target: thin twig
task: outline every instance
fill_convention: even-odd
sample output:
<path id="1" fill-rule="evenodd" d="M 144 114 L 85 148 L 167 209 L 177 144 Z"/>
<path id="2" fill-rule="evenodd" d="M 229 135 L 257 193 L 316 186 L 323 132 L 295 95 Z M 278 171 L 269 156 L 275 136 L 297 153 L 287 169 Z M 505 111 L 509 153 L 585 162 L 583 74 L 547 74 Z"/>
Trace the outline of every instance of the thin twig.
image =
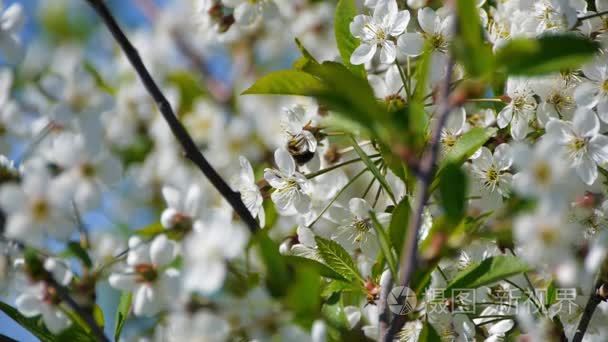
<path id="1" fill-rule="evenodd" d="M 409 223 L 408 233 L 404 243 L 400 265 L 401 272 L 399 282 L 403 286 L 407 286 L 417 265 L 417 246 L 419 231 L 422 224 L 423 211 L 429 196 L 428 192 L 432 182 L 435 170 L 435 166 L 439 153 L 441 132 L 444 126 L 450 112 L 453 109 L 449 101 L 451 76 L 454 66 L 454 61 L 452 57 L 449 57 L 445 81 L 441 85 L 439 92 L 438 114 L 432 132 L 432 136 L 426 151 L 420 163 L 419 170 L 420 174 L 416 188 L 416 202 L 414 206 L 414 210 Z M 387 341 L 392 341 L 397 332 L 402 328 L 406 321 L 406 315 L 395 315 L 389 329 L 382 340 Z"/>
<path id="2" fill-rule="evenodd" d="M 602 288 L 608 287 L 608 285 L 603 283 L 600 280 L 594 288 L 594 291 L 589 298 L 585 306 L 583 314 L 581 317 L 574 336 L 573 337 L 572 342 L 580 342 L 582 341 L 587 329 L 590 322 L 596 309 L 601 302 L 607 300 L 608 298 L 602 295 Z"/>
<path id="3" fill-rule="evenodd" d="M 311 179 L 321 175 L 342 167 L 347 165 L 361 161 L 363 159 L 359 157 L 342 162 L 336 164 L 320 170 L 306 174 L 305 176 L 307 179 Z M 379 154 L 371 154 L 373 155 L 368 155 L 369 158 L 376 158 L 382 156 Z"/>
<path id="4" fill-rule="evenodd" d="M 599 12 L 585 16 L 584 16 L 577 18 L 579 22 L 601 16 L 606 15 L 608 14 L 608 11 L 601 11 L 603 12 Z"/>
<path id="5" fill-rule="evenodd" d="M 191 160 L 203 173 L 212 184 L 228 202 L 252 232 L 257 231 L 260 227 L 243 202 L 240 193 L 233 191 L 227 183 L 209 163 L 200 151 L 187 131 L 177 118 L 169 102 L 154 80 L 145 66 L 137 51 L 126 36 L 111 13 L 103 0 L 86 0 L 97 13 L 109 30 L 114 38 L 121 48 L 139 76 L 143 84 L 156 103 L 159 110 L 176 138 L 184 149 L 185 157 Z"/>

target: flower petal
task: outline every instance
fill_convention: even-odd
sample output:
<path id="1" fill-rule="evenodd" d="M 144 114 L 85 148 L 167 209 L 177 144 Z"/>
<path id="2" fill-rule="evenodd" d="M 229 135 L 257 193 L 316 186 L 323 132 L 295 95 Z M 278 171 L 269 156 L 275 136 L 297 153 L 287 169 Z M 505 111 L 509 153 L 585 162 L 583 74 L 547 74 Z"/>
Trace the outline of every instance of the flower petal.
<path id="1" fill-rule="evenodd" d="M 410 33 L 406 32 L 398 38 L 397 45 L 401 52 L 406 55 L 412 57 L 420 55 L 422 51 L 424 43 L 424 39 L 422 35 L 418 33 Z"/>
<path id="2" fill-rule="evenodd" d="M 167 264 L 171 262 L 175 258 L 176 248 L 176 244 L 172 241 L 168 240 L 167 236 L 163 234 L 156 237 L 152 242 L 150 246 L 150 258 L 153 264 L 158 266 L 162 266 Z"/>
<path id="3" fill-rule="evenodd" d="M 579 108 L 575 113 L 572 121 L 573 125 L 574 132 L 579 136 L 584 137 L 592 137 L 598 134 L 600 127 L 600 123 L 598 118 L 592 110 L 585 108 Z"/>
<path id="4" fill-rule="evenodd" d="M 279 148 L 274 152 L 275 161 L 280 171 L 284 173 L 285 175 L 290 176 L 294 174 L 296 169 L 295 162 L 289 152 L 285 149 Z"/>
<path id="5" fill-rule="evenodd" d="M 361 219 L 369 217 L 369 213 L 372 209 L 371 207 L 364 199 L 360 198 L 352 198 L 349 202 L 349 209 L 353 215 Z"/>
<path id="6" fill-rule="evenodd" d="M 350 63 L 354 65 L 358 65 L 363 64 L 371 60 L 376 52 L 376 44 L 363 43 L 355 49 L 350 58 Z"/>
<path id="7" fill-rule="evenodd" d="M 394 62 L 396 58 L 396 49 L 395 44 L 391 41 L 386 41 L 382 43 L 382 45 L 380 55 L 380 61 L 385 64 L 390 64 Z"/>

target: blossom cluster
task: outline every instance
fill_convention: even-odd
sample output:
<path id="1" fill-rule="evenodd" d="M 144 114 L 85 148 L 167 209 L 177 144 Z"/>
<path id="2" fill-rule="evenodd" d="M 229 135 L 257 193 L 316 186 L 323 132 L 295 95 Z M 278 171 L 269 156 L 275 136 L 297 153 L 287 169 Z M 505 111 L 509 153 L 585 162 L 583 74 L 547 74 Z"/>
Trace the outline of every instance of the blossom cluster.
<path id="1" fill-rule="evenodd" d="M 59 336 L 88 327 L 56 288 L 65 288 L 79 306 L 116 323 L 116 340 L 224 341 L 233 339 L 318 341 L 381 338 L 384 283 L 399 280 L 401 247 L 409 229 L 417 229 L 418 272 L 408 285 L 416 291 L 418 304 L 394 338 L 401 341 L 416 340 L 431 329 L 445 341 L 500 341 L 518 337 L 534 341 L 573 338 L 589 297 L 602 296 L 584 337 L 589 341 L 605 341 L 608 331 L 608 209 L 608 0 L 473 1 L 485 48 L 496 57 L 513 42 L 565 36 L 595 46 L 589 57 L 572 67 L 536 73 L 509 73 L 497 67 L 491 82 L 472 74 L 453 47 L 462 42 L 457 6 L 448 1 L 416 1 L 211 0 L 173 1 L 158 9 L 153 1 L 139 1 L 150 25 L 126 33 L 200 152 L 227 182 L 259 225 L 254 232 L 189 158 L 134 69 L 103 26 L 90 23 L 85 37 L 64 33 L 76 29 L 66 19 L 75 12 L 87 17 L 86 2 L 61 0 L 37 8 L 45 35 L 24 43 L 19 35 L 24 21 L 34 21 L 18 3 L 0 9 L 0 55 L 5 63 L 0 72 L 0 298 L 8 316 L 37 319 L 34 330 Z M 426 149 L 433 144 L 433 127 L 438 127 L 439 153 L 428 193 L 418 194 Z M 473 294 L 477 305 L 471 310 L 464 297 L 445 298 L 445 291 L 462 288 Z M 461 192 L 462 214 L 457 220 L 444 202 Z M 354 82 L 316 85 L 336 69 Z M 293 69 L 268 82 L 255 81 L 295 60 Z M 518 292 L 515 304 L 530 303 L 536 310 L 519 311 L 501 295 Z M 284 90 L 294 73 L 311 92 Z M 454 164 L 464 177 L 445 183 L 443 177 Z M 273 96 L 243 95 L 266 84 L 266 93 L 309 96 Z M 571 289 L 568 310 L 561 310 L 560 289 Z M 366 102 L 356 91 L 369 88 L 371 100 Z M 413 220 L 420 197 L 424 197 L 418 220 Z M 450 103 L 441 103 L 441 92 L 452 94 Z M 359 117 L 345 113 L 352 100 L 352 112 L 364 111 Z M 65 19 L 65 27 L 56 28 L 56 18 Z M 385 112 L 368 114 L 366 105 Z M 18 309 L 11 316 L 4 306 Z"/>

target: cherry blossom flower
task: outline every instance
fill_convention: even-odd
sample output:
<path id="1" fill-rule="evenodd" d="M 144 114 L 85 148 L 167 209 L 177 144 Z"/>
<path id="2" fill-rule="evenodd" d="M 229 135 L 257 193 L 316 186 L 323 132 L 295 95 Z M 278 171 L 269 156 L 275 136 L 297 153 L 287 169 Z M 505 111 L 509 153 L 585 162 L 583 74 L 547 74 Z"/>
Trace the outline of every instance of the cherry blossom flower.
<path id="1" fill-rule="evenodd" d="M 351 55 L 350 62 L 356 65 L 363 64 L 370 61 L 376 53 L 378 46 L 380 47 L 380 62 L 387 64 L 393 63 L 396 58 L 396 49 L 395 44 L 392 38 L 396 38 L 404 32 L 409 22 L 410 14 L 407 10 L 399 11 L 395 0 L 379 2 L 374 9 L 373 16 L 363 15 L 359 15 L 355 17 L 350 25 L 350 31 L 353 36 L 361 40 L 361 44 Z"/>
<path id="2" fill-rule="evenodd" d="M 437 12 L 427 6 L 418 11 L 418 22 L 423 32 L 421 33 L 404 33 L 398 40 L 398 47 L 405 55 L 412 56 L 417 56 L 422 53 L 422 49 L 426 40 L 432 48 L 432 65 L 444 65 L 449 42 L 452 38 L 453 34 L 453 16 L 446 13 L 446 9 L 444 8 Z"/>
<path id="3" fill-rule="evenodd" d="M 353 251 L 358 248 L 368 257 L 374 259 L 378 250 L 378 241 L 370 214 L 372 208 L 364 199 L 358 198 L 353 198 L 348 202 L 349 211 L 341 221 L 341 223 L 332 238 L 337 241 L 349 251 Z M 390 221 L 391 215 L 388 213 L 377 213 L 376 216 L 379 223 L 386 227 Z"/>
<path id="4" fill-rule="evenodd" d="M 221 211 L 214 214 L 209 220 L 196 222 L 193 233 L 187 236 L 184 245 L 184 263 L 185 269 L 183 287 L 191 291 L 200 291 L 206 294 L 210 294 L 221 288 L 227 273 L 226 262 L 240 255 L 248 240 L 249 236 L 243 226 L 232 221 L 232 211 Z"/>
<path id="5" fill-rule="evenodd" d="M 265 227 L 265 214 L 263 206 L 263 198 L 258 186 L 255 181 L 254 174 L 251 164 L 246 158 L 241 156 L 239 159 L 240 163 L 240 173 L 232 179 L 233 186 L 241 195 L 241 197 L 245 205 L 251 213 L 253 217 L 258 217 L 260 222 L 261 227 Z"/>
<path id="6" fill-rule="evenodd" d="M 279 13 L 279 9 L 274 1 L 275 0 L 258 0 L 254 1 L 244 0 L 222 0 L 225 5 L 234 8 L 234 18 L 239 25 L 246 27 L 251 27 L 257 24 L 262 20 L 267 20 L 275 18 Z"/>
<path id="7" fill-rule="evenodd" d="M 486 147 L 482 147 L 479 156 L 473 160 L 471 167 L 471 171 L 476 179 L 477 190 L 481 195 L 480 203 L 486 208 L 493 208 L 497 207 L 504 197 L 508 197 L 510 190 L 512 179 L 512 175 L 509 171 L 512 164 L 512 155 L 510 146 L 507 144 L 501 144 L 495 148 L 493 153 Z"/>
<path id="8" fill-rule="evenodd" d="M 575 90 L 573 95 L 576 102 L 579 105 L 591 108 L 597 107 L 597 111 L 600 118 L 603 122 L 608 122 L 608 68 L 605 57 L 597 58 L 595 62 L 585 66 L 582 69 L 586 79 L 581 82 Z"/>
<path id="9" fill-rule="evenodd" d="M 163 196 L 167 204 L 167 208 L 161 213 L 161 224 L 168 229 L 175 229 L 187 232 L 192 230 L 194 222 L 200 219 L 202 215 L 202 210 L 204 201 L 201 187 L 195 184 L 191 184 L 186 191 L 182 191 L 177 188 L 170 186 L 164 186 L 162 189 Z"/>
<path id="10" fill-rule="evenodd" d="M 281 125 L 284 131 L 286 143 L 286 148 L 294 158 L 298 164 L 305 164 L 313 157 L 317 149 L 318 142 L 314 132 L 316 131 L 314 114 L 308 109 L 301 105 L 295 105 L 285 109 L 281 121 Z"/>
<path id="11" fill-rule="evenodd" d="M 509 79 L 507 83 L 506 95 L 510 98 L 511 102 L 501 110 L 497 118 L 497 123 L 500 128 L 506 128 L 510 123 L 510 130 L 511 134 L 515 140 L 523 140 L 529 131 L 529 123 L 533 118 L 537 104 L 533 96 L 533 92 L 528 83 L 521 80 Z"/>
<path id="12" fill-rule="evenodd" d="M 21 185 L 9 183 L 0 188 L 0 204 L 4 212 L 8 214 L 5 230 L 6 237 L 18 239 L 36 245 L 40 245 L 45 237 L 49 236 L 59 239 L 67 239 L 75 227 L 68 218 L 67 211 L 69 207 L 69 202 L 65 192 L 58 190 L 57 186 L 53 184 L 50 176 L 46 170 L 32 169 L 26 173 Z"/>
<path id="13" fill-rule="evenodd" d="M 129 253 L 127 259 L 127 266 L 122 272 L 112 273 L 109 278 L 110 285 L 120 290 L 133 292 L 133 313 L 138 316 L 151 316 L 166 308 L 179 292 L 179 283 L 180 271 L 170 265 L 176 256 L 177 246 L 164 235 L 159 235 L 148 245 L 136 236 L 129 239 Z"/>
<path id="14" fill-rule="evenodd" d="M 597 165 L 608 161 L 608 137 L 599 133 L 600 125 L 599 119 L 594 112 L 584 108 L 580 108 L 575 112 L 572 123 L 560 120 L 552 120 L 547 124 L 546 129 L 548 138 L 553 139 L 554 143 L 562 148 L 562 152 L 583 182 L 590 185 L 597 179 L 598 174 Z"/>
<path id="15" fill-rule="evenodd" d="M 279 169 L 265 169 L 264 173 L 264 177 L 275 190 L 271 195 L 272 200 L 277 206 L 279 210 L 287 212 L 287 211 L 294 210 L 301 214 L 307 213 L 311 209 L 310 184 L 304 175 L 296 171 L 296 166 L 295 162 L 287 150 L 278 148 L 275 152 L 275 161 Z"/>
<path id="16" fill-rule="evenodd" d="M 51 333 L 57 334 L 66 329 L 72 324 L 70 319 L 59 306 L 61 300 L 53 290 L 43 283 L 39 282 L 28 287 L 16 300 L 16 304 L 17 308 L 24 316 L 29 317 L 41 316 L 44 323 Z M 49 258 L 44 263 L 44 268 L 51 273 L 57 282 L 61 285 L 67 285 L 71 280 L 73 275 L 66 265 L 54 258 Z"/>

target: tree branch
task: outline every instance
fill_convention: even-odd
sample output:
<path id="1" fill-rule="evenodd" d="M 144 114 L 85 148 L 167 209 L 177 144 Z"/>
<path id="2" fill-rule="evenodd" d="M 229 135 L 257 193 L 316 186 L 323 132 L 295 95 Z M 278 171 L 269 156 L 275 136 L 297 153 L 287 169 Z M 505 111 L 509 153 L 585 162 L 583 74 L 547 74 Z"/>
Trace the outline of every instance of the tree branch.
<path id="1" fill-rule="evenodd" d="M 381 337 L 385 335 L 390 323 L 391 313 L 388 307 L 387 300 L 393 283 L 392 274 L 390 271 L 385 271 L 380 281 L 380 295 L 378 303 L 379 325 L 379 333 Z"/>
<path id="2" fill-rule="evenodd" d="M 137 51 L 126 36 L 111 13 L 103 0 L 86 0 L 97 13 L 111 33 L 114 38 L 121 48 L 137 73 L 148 92 L 156 103 L 159 110 L 176 138 L 184 149 L 185 157 L 191 160 L 203 173 L 212 184 L 228 202 L 252 232 L 256 231 L 260 228 L 258 224 L 242 201 L 240 193 L 233 191 L 227 183 L 209 163 L 200 151 L 187 131 L 177 118 L 170 104 L 146 68 Z"/>
<path id="3" fill-rule="evenodd" d="M 599 12 L 585 16 L 584 16 L 577 18 L 579 23 L 585 20 L 586 20 L 601 16 L 608 14 L 608 11 L 601 11 L 603 12 Z"/>
<path id="4" fill-rule="evenodd" d="M 423 211 L 429 196 L 429 189 L 433 180 L 435 169 L 435 164 L 438 158 L 440 144 L 441 132 L 447 120 L 449 114 L 453 108 L 450 102 L 450 84 L 454 63 L 453 57 L 449 57 L 447 69 L 446 77 L 439 90 L 439 98 L 437 119 L 433 128 L 432 136 L 426 151 L 420 163 L 419 170 L 420 174 L 416 188 L 416 202 L 414 208 L 413 214 L 410 219 L 408 233 L 404 243 L 400 265 L 401 272 L 399 281 L 402 286 L 408 286 L 412 275 L 417 266 L 417 246 L 419 231 L 422 224 Z M 394 337 L 404 325 L 406 321 L 406 315 L 395 315 L 388 330 L 383 339 L 385 341 L 392 341 Z"/>
<path id="5" fill-rule="evenodd" d="M 44 280 L 48 286 L 54 288 L 57 295 L 60 299 L 64 302 L 78 315 L 84 320 L 91 329 L 92 334 L 96 337 L 98 341 L 106 342 L 110 341 L 106 336 L 102 328 L 98 325 L 91 312 L 87 310 L 78 304 L 70 295 L 69 291 L 63 286 L 58 283 L 54 278 L 51 273 L 45 270 L 46 275 Z"/>
<path id="6" fill-rule="evenodd" d="M 588 300 L 585 306 L 583 314 L 580 320 L 575 333 L 573 337 L 572 342 L 580 342 L 582 341 L 587 329 L 590 322 L 596 309 L 601 302 L 607 300 L 608 298 L 605 293 L 608 288 L 608 284 L 605 284 L 600 281 L 595 287 L 594 291 Z"/>
<path id="7" fill-rule="evenodd" d="M 40 272 L 36 278 L 55 290 L 56 295 L 72 309 L 77 314 L 81 317 L 90 328 L 92 333 L 98 341 L 106 342 L 110 342 L 103 330 L 97 323 L 91 312 L 87 310 L 75 301 L 71 296 L 69 290 L 57 282 L 51 273 L 42 266 L 38 271 Z M 22 242 L 17 240 L 9 239 L 0 236 L 0 239 L 6 243 L 13 246 L 22 252 L 26 250 L 26 245 Z"/>

